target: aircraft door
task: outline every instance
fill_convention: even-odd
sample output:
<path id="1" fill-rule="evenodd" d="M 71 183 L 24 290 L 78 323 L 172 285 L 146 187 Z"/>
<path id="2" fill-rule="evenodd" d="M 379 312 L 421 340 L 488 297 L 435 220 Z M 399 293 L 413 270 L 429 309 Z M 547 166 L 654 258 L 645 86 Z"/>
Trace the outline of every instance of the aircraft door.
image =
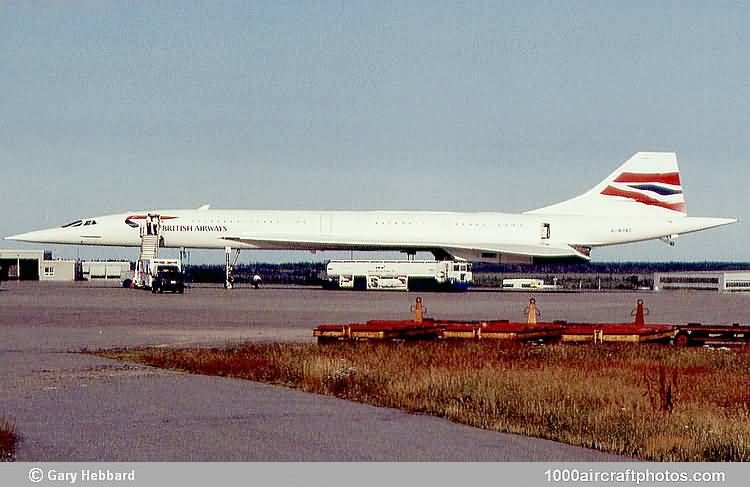
<path id="1" fill-rule="evenodd" d="M 146 219 L 146 235 L 159 235 L 161 228 L 161 218 L 159 214 L 148 213 Z"/>
<path id="2" fill-rule="evenodd" d="M 326 235 L 331 234 L 333 229 L 333 220 L 331 214 L 320 214 L 320 233 Z"/>
<path id="3" fill-rule="evenodd" d="M 542 240 L 549 240 L 551 236 L 551 231 L 550 224 L 548 223 L 542 223 L 540 231 L 540 236 Z"/>

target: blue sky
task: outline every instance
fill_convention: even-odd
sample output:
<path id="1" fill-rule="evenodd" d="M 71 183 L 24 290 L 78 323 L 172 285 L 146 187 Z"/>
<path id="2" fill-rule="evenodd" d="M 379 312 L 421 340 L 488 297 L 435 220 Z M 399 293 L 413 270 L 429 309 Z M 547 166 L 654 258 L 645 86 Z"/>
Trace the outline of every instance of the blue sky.
<path id="1" fill-rule="evenodd" d="M 81 217 L 151 207 L 196 207 L 208 202 L 218 208 L 421 209 L 473 211 L 522 211 L 568 198 L 594 185 L 637 150 L 677 151 L 689 210 L 693 216 L 729 216 L 748 221 L 747 188 L 750 174 L 750 9 L 736 2 L 275 2 L 69 2 L 4 2 L 0 7 L 0 162 L 2 178 L 0 236 L 51 226 Z M 743 224 L 683 237 L 675 249 L 655 242 L 598 250 L 595 260 L 750 260 L 747 225 Z M 135 256 L 135 251 L 60 247 L 54 249 L 61 256 Z M 310 254 L 249 252 L 243 260 L 290 260 Z M 221 261 L 221 253 L 199 253 L 201 259 Z"/>

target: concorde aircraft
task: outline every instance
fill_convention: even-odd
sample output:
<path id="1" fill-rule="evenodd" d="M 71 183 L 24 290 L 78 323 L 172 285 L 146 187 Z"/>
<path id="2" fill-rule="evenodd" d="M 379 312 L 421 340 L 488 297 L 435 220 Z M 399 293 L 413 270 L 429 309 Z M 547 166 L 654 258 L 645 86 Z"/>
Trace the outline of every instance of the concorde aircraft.
<path id="1" fill-rule="evenodd" d="M 276 211 L 211 209 L 207 206 L 196 209 L 130 211 L 113 215 L 82 218 L 58 227 L 10 236 L 5 239 L 38 243 L 110 246 L 140 246 L 144 225 L 158 225 L 159 246 L 171 248 L 225 249 L 227 256 L 233 249 L 316 250 L 394 250 L 406 252 L 430 251 L 438 258 L 500 263 L 529 263 L 539 259 L 590 259 L 591 248 L 655 239 L 674 245 L 676 236 L 737 222 L 732 218 L 688 217 L 677 161 L 676 153 L 656 152 L 639 152 L 592 189 L 574 198 L 552 205 L 518 214 L 485 212 L 380 211 Z"/>

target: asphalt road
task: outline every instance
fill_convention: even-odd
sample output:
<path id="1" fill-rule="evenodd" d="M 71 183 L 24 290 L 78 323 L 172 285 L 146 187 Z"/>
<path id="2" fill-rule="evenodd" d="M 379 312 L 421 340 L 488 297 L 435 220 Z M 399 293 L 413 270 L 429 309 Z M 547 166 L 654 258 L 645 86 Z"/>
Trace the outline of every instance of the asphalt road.
<path id="1" fill-rule="evenodd" d="M 195 288 L 182 295 L 158 295 L 118 288 L 38 283 L 4 283 L 0 293 L 0 414 L 14 421 L 22 437 L 17 454 L 18 461 L 77 461 L 237 460 L 248 461 L 320 460 L 337 461 L 369 460 L 498 461 L 582 461 L 615 460 L 619 457 L 548 441 L 486 431 L 454 424 L 443 419 L 368 406 L 247 381 L 183 374 L 127 364 L 75 353 L 83 349 L 147 345 L 221 344 L 244 340 L 311 340 L 311 328 L 320 323 L 385 318 L 405 318 L 416 295 L 403 293 L 359 293 L 300 288 L 237 289 L 229 292 L 219 288 Z M 681 294 L 649 294 L 642 296 L 651 310 L 650 322 L 719 321 L 750 321 L 750 296 L 703 293 Z M 610 294 L 543 294 L 536 297 L 545 319 L 628 321 L 638 294 L 618 293 Z M 530 295 L 520 293 L 475 292 L 460 294 L 422 294 L 430 314 L 438 317 L 491 318 L 520 318 Z"/>

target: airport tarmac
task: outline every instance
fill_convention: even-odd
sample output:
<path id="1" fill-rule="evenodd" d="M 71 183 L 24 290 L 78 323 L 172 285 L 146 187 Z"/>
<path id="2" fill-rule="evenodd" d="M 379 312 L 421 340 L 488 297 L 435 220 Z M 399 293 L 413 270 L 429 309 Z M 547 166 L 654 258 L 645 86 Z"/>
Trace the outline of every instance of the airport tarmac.
<path id="1" fill-rule="evenodd" d="M 313 288 L 266 287 L 258 290 L 244 288 L 228 291 L 214 286 L 189 289 L 185 295 L 159 295 L 116 287 L 4 281 L 0 294 L 0 415 L 14 420 L 22 437 L 17 454 L 17 460 L 95 460 L 99 461 L 172 460 L 330 460 L 580 461 L 615 460 L 615 456 L 547 441 L 491 432 L 454 424 L 442 419 L 369 406 L 242 380 L 197 376 L 130 365 L 75 353 L 87 349 L 150 345 L 166 346 L 223 344 L 242 340 L 287 341 L 311 341 L 311 329 L 319 323 L 358 321 L 376 318 L 406 318 L 417 294 L 409 293 L 325 291 Z M 536 298 L 544 319 L 628 321 L 637 298 L 643 298 L 651 311 L 648 322 L 750 322 L 750 296 L 709 293 L 537 293 Z M 522 318 L 530 294 L 479 291 L 459 294 L 421 293 L 430 314 L 442 318 Z"/>

